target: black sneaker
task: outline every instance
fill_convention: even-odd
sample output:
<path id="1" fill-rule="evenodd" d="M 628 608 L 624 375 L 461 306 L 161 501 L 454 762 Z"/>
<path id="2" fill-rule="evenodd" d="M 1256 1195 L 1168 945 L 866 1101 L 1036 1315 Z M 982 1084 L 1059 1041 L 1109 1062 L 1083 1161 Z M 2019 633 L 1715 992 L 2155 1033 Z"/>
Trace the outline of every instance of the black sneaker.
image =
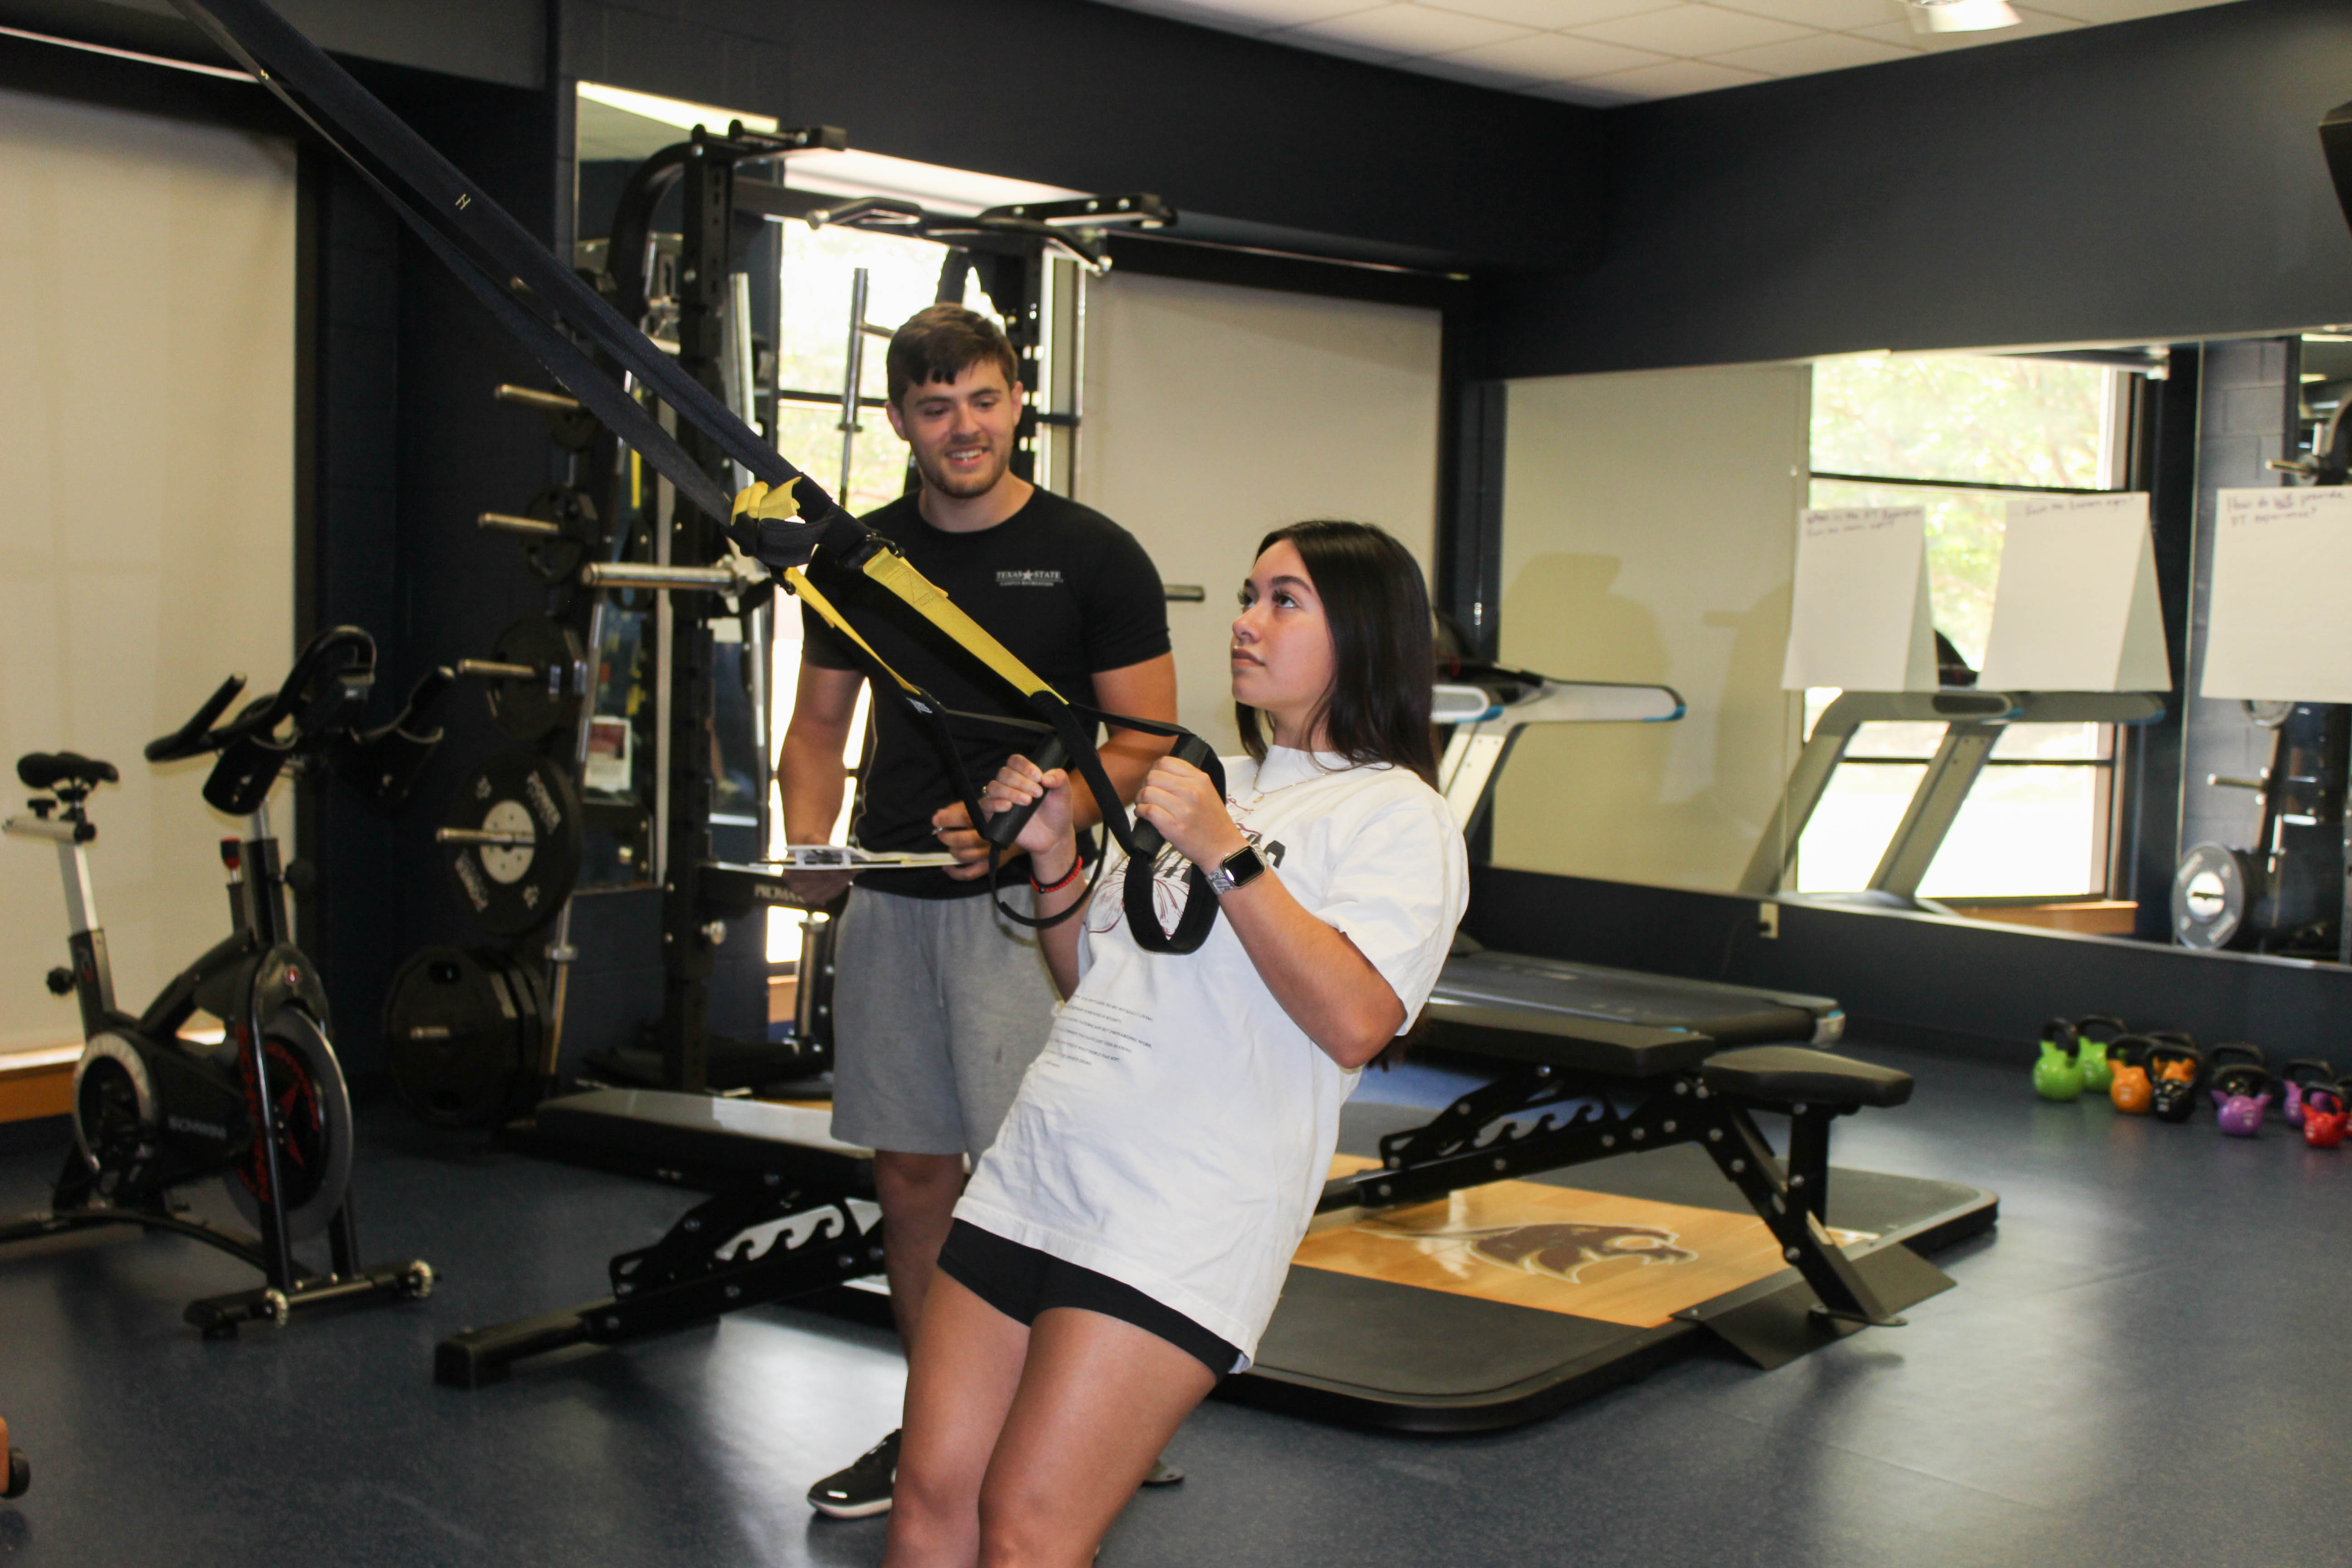
<path id="1" fill-rule="evenodd" d="M 889 1511 L 902 1433 L 894 1431 L 850 1466 L 816 1482 L 806 1494 L 809 1504 L 819 1512 L 835 1519 L 865 1518 Z"/>

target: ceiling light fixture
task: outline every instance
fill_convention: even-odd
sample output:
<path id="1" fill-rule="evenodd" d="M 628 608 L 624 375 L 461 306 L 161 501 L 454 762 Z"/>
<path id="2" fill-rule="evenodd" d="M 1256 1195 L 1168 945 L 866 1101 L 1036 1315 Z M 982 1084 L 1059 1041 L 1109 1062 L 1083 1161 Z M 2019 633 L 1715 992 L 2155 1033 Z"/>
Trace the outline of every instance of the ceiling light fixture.
<path id="1" fill-rule="evenodd" d="M 2022 20 L 2005 0 L 1905 0 L 1914 31 L 1921 33 L 1944 33 L 1986 31 L 2018 26 Z"/>

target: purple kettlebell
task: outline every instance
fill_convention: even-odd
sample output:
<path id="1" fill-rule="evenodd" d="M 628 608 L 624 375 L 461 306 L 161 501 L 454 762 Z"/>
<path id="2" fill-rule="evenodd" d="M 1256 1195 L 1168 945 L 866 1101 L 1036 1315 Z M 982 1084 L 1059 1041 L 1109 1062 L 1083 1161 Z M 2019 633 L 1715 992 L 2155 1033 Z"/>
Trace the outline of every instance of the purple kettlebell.
<path id="1" fill-rule="evenodd" d="M 2283 1115 L 2288 1125 L 2299 1128 L 2303 1125 L 2306 1089 L 2313 1087 L 2333 1089 L 2335 1083 L 2332 1065 L 2317 1058 L 2300 1058 L 2290 1062 L 2280 1070 L 2279 1078 L 2284 1081 Z"/>
<path id="2" fill-rule="evenodd" d="M 2262 1093 L 2252 1095 L 2217 1086 L 2210 1092 L 2217 1108 L 2217 1121 L 2220 1131 L 2226 1135 L 2252 1138 L 2258 1134 L 2273 1097 L 2265 1087 Z"/>

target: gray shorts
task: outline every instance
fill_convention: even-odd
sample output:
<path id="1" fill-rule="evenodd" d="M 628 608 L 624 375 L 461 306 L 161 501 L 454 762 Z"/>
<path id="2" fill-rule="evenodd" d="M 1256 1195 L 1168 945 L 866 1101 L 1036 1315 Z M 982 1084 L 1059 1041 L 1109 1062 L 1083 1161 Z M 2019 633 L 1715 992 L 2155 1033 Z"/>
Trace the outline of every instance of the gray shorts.
<path id="1" fill-rule="evenodd" d="M 939 900 L 898 896 L 854 888 L 837 937 L 834 1004 L 835 1047 L 833 1136 L 861 1147 L 905 1153 L 967 1153 L 976 1161 L 992 1142 L 1031 1061 L 1040 1053 L 1051 1030 L 1056 997 L 1034 931 L 1002 920 L 987 896 Z M 1033 910 L 1031 890 L 1023 883 L 1003 892 L 1006 905 L 1028 914 Z"/>

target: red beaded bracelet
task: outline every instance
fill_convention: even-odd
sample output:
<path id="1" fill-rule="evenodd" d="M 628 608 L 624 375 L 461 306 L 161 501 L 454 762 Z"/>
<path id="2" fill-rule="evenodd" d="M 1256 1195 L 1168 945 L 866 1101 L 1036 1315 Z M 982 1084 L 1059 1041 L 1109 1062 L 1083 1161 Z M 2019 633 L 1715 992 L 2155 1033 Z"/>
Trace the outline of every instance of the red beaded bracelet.
<path id="1" fill-rule="evenodd" d="M 1069 870 L 1061 878 L 1050 885 L 1037 882 L 1033 873 L 1028 879 L 1034 892 L 1041 895 L 1057 891 L 1066 887 L 1079 875 L 1084 867 L 1083 858 L 1075 858 Z"/>

